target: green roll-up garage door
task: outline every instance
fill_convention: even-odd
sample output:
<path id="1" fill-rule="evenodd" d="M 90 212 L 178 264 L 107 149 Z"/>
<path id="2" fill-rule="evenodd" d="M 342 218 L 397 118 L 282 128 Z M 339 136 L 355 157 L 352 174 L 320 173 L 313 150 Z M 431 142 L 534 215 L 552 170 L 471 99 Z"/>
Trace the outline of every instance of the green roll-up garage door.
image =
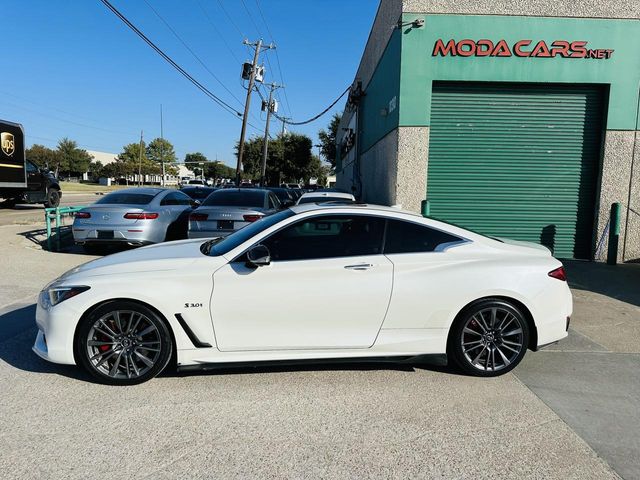
<path id="1" fill-rule="evenodd" d="M 448 82 L 433 84 L 427 189 L 432 216 L 493 236 L 500 236 L 546 244 L 559 258 L 590 258 L 592 254 L 594 217 L 603 125 L 603 92 L 595 86 L 536 84 L 511 84 Z"/>

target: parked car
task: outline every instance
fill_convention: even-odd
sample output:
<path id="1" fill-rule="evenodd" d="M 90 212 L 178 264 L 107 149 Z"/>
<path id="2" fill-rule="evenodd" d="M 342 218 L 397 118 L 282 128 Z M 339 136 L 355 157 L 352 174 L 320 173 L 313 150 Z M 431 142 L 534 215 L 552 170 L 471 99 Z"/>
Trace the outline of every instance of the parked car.
<path id="1" fill-rule="evenodd" d="M 208 238 L 228 235 L 265 216 L 271 215 L 281 209 L 282 205 L 275 194 L 269 190 L 249 188 L 221 189 L 209 195 L 202 205 L 192 212 L 189 218 L 188 238 Z"/>
<path id="2" fill-rule="evenodd" d="M 299 205 L 309 203 L 314 203 L 333 202 L 338 201 L 344 203 L 355 203 L 355 197 L 351 194 L 339 192 L 315 191 L 317 192 L 313 192 L 305 193 L 298 199 L 297 204 Z"/>
<path id="3" fill-rule="evenodd" d="M 205 180 L 199 179 L 192 179 L 187 182 L 187 185 L 196 185 L 207 186 L 207 184 Z"/>
<path id="4" fill-rule="evenodd" d="M 205 187 L 197 185 L 187 186 L 181 188 L 180 190 L 194 200 L 201 202 L 207 198 L 209 194 L 217 190 L 217 188 L 211 187 Z"/>
<path id="5" fill-rule="evenodd" d="M 33 350 L 46 361 L 80 365 L 99 381 L 111 384 L 137 384 L 158 375 L 173 358 L 181 370 L 212 368 L 217 364 L 338 359 L 396 359 L 405 361 L 430 355 L 456 363 L 465 373 L 486 378 L 504 374 L 518 365 L 529 348 L 533 350 L 566 337 L 573 303 L 562 264 L 546 248 L 536 244 L 489 238 L 454 226 L 390 207 L 355 205 L 305 205 L 284 209 L 226 237 L 170 243 L 111 255 L 77 267 L 43 288 L 36 309 L 37 335 Z"/>
<path id="6" fill-rule="evenodd" d="M 277 196 L 281 203 L 284 207 L 288 207 L 294 205 L 297 199 L 293 193 L 292 189 L 288 189 L 279 187 L 264 187 L 268 190 L 273 192 Z"/>
<path id="7" fill-rule="evenodd" d="M 196 203 L 182 191 L 158 188 L 131 188 L 111 192 L 103 196 L 100 200 L 76 213 L 72 228 L 74 241 L 92 252 L 99 246 L 123 244 L 138 246 L 172 240 L 187 238 L 188 215 Z"/>

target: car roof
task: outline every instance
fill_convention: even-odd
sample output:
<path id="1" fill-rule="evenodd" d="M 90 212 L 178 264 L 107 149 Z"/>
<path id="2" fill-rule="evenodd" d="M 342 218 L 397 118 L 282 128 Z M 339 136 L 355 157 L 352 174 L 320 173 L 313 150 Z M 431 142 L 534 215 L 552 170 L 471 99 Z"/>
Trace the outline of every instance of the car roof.
<path id="1" fill-rule="evenodd" d="M 374 213 L 383 212 L 397 214 L 399 213 L 424 218 L 419 214 L 399 208 L 380 205 L 360 203 L 342 203 L 320 202 L 318 203 L 309 203 L 293 206 L 289 208 L 295 213 L 298 214 L 316 210 L 349 210 L 349 213 L 367 213 L 365 212 Z"/>
<path id="2" fill-rule="evenodd" d="M 317 191 L 313 192 L 308 192 L 303 194 L 300 198 L 319 197 L 335 198 L 350 199 L 354 199 L 354 196 L 352 194 L 341 192 L 336 192 Z"/>
<path id="3" fill-rule="evenodd" d="M 106 194 L 118 193 L 139 194 L 156 195 L 162 192 L 170 190 L 165 188 L 143 187 L 136 187 L 134 188 L 129 188 L 114 190 Z"/>
<path id="4" fill-rule="evenodd" d="M 236 192 L 248 193 L 254 192 L 258 193 L 267 194 L 268 192 L 267 190 L 259 188 L 239 188 L 235 187 L 237 188 L 231 188 L 219 189 L 214 192 L 215 193 L 219 192 L 223 193 Z"/>

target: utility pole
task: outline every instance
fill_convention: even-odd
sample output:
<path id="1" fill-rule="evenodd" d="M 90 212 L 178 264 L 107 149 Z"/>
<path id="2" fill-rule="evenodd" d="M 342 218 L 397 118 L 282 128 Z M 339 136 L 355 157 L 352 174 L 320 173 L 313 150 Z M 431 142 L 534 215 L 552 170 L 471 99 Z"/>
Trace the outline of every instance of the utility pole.
<path id="1" fill-rule="evenodd" d="M 246 133 L 246 129 L 250 106 L 251 96 L 254 86 L 256 74 L 256 70 L 259 54 L 262 49 L 268 49 L 275 48 L 275 45 L 271 44 L 263 47 L 262 40 L 261 38 L 255 43 L 250 43 L 246 38 L 242 44 L 252 46 L 255 48 L 251 71 L 250 70 L 249 81 L 243 116 L 238 155 L 236 170 L 236 186 L 240 186 L 240 174 L 244 152 L 244 146 Z"/>
<path id="2" fill-rule="evenodd" d="M 266 107 L 267 111 L 267 115 L 265 129 L 264 139 L 263 143 L 262 162 L 261 171 L 260 186 L 265 187 L 266 165 L 268 151 L 269 129 L 271 113 L 275 112 L 274 111 L 274 107 L 273 94 L 276 89 L 281 86 L 271 82 L 270 87 L 269 95 Z"/>
<path id="3" fill-rule="evenodd" d="M 138 181 L 138 186 L 141 186 L 141 176 L 142 162 L 143 142 L 143 130 L 141 130 L 140 142 L 139 149 L 139 160 Z"/>
<path id="4" fill-rule="evenodd" d="M 161 155 L 162 173 L 161 186 L 165 187 L 165 172 L 164 151 L 164 147 L 163 124 L 163 113 L 162 104 L 160 104 L 160 115 L 161 137 Z"/>

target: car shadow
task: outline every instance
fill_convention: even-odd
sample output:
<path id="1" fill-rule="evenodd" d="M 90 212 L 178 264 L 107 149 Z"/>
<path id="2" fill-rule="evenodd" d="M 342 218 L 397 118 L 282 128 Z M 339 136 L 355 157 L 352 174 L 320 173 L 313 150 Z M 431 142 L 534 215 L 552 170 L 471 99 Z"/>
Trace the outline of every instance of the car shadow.
<path id="1" fill-rule="evenodd" d="M 92 381 L 88 374 L 75 366 L 54 364 L 46 361 L 37 356 L 31 349 L 38 330 L 35 324 L 35 316 L 36 304 L 31 304 L 13 309 L 0 314 L 0 360 L 17 369 L 28 372 L 59 375 L 78 380 Z"/>
<path id="2" fill-rule="evenodd" d="M 379 360 L 375 359 L 359 361 L 351 361 L 342 359 L 316 360 L 297 363 L 287 361 L 263 363 L 258 362 L 254 365 L 241 364 L 237 366 L 227 363 L 222 366 L 212 365 L 195 370 L 176 370 L 175 367 L 166 370 L 159 376 L 164 377 L 187 377 L 225 375 L 244 375 L 299 372 L 342 371 L 385 371 L 414 372 L 421 370 L 430 371 L 458 376 L 466 376 L 453 365 L 446 365 L 438 360 L 421 359 L 406 361 Z"/>
<path id="3" fill-rule="evenodd" d="M 640 263 L 629 263 L 614 265 L 609 265 L 605 263 L 574 260 L 563 260 L 566 269 L 569 285 L 573 289 L 589 291 L 607 296 L 633 305 L 640 306 Z"/>

